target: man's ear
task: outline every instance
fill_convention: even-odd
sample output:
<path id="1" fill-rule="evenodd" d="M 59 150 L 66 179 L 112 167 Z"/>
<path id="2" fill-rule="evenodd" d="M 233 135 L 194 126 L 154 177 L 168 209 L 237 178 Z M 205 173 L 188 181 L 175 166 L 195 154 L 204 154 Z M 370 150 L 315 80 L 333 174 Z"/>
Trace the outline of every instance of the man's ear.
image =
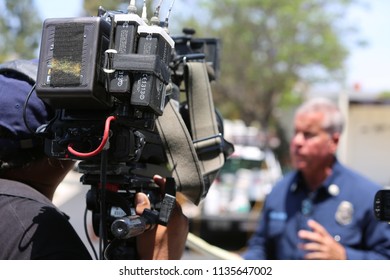
<path id="1" fill-rule="evenodd" d="M 336 132 L 332 134 L 331 136 L 331 140 L 333 147 L 335 153 L 336 151 L 340 140 L 341 134 L 337 132 Z"/>

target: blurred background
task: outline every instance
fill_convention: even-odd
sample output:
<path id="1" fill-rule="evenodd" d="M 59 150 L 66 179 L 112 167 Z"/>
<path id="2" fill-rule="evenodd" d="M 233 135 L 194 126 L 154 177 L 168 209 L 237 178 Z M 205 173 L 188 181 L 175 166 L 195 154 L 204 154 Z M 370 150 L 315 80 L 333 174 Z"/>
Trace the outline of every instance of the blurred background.
<path id="1" fill-rule="evenodd" d="M 338 152 L 340 160 L 384 186 L 390 185 L 389 163 L 390 151 L 387 142 L 390 137 L 390 80 L 388 76 L 390 61 L 390 38 L 384 31 L 390 29 L 390 21 L 386 12 L 390 10 L 390 1 L 372 0 L 277 0 L 235 0 L 175 0 L 169 19 L 170 35 L 182 35 L 183 27 L 195 29 L 194 38 L 218 38 L 220 42 L 217 79 L 212 83 L 215 106 L 224 118 L 225 138 L 235 145 L 235 152 L 226 163 L 205 199 L 198 207 L 185 202 L 184 210 L 190 221 L 191 233 L 185 258 L 231 258 L 225 252 L 240 253 L 245 247 L 246 243 L 256 226 L 264 198 L 278 179 L 289 169 L 288 142 L 291 132 L 291 122 L 294 109 L 304 100 L 313 96 L 327 96 L 339 103 L 347 118 L 347 126 Z M 96 15 L 98 7 L 102 6 L 107 10 L 126 10 L 130 1 L 116 0 L 105 1 L 89 0 L 48 1 L 38 0 L 0 0 L 0 62 L 17 58 L 33 58 L 39 55 L 42 22 L 47 18 L 75 17 Z M 85 194 L 89 187 L 79 184 L 80 173 L 71 172 L 56 193 L 55 203 L 71 216 L 71 220 L 76 229 L 85 237 L 83 217 L 85 205 Z M 151 1 L 145 1 L 151 16 L 156 6 L 161 2 L 161 18 L 166 17 L 172 1 Z M 137 0 L 136 5 L 142 10 L 143 1 Z"/>

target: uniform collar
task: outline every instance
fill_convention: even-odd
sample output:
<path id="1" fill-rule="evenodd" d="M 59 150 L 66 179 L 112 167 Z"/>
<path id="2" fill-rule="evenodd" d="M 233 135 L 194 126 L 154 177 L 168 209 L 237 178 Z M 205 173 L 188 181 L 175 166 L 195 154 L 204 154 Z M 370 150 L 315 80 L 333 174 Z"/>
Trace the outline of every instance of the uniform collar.
<path id="1" fill-rule="evenodd" d="M 332 167 L 332 174 L 327 178 L 326 179 L 323 184 L 324 185 L 326 189 L 328 194 L 332 196 L 338 196 L 340 192 L 340 186 L 336 184 L 337 180 L 338 177 L 341 172 L 342 166 L 336 157 L 334 163 Z"/>
<path id="2" fill-rule="evenodd" d="M 322 186 L 318 189 L 317 193 L 322 192 L 322 193 L 326 193 L 331 196 L 335 196 L 339 195 L 340 191 L 340 187 L 336 184 L 334 183 L 339 174 L 341 169 L 342 169 L 342 166 L 339 161 L 335 157 L 335 161 L 332 167 L 332 174 L 328 177 L 325 180 L 322 184 Z M 305 183 L 302 176 L 302 172 L 296 171 L 296 173 L 292 182 L 290 185 L 290 191 L 294 193 L 300 190 L 304 191 L 305 189 Z"/>

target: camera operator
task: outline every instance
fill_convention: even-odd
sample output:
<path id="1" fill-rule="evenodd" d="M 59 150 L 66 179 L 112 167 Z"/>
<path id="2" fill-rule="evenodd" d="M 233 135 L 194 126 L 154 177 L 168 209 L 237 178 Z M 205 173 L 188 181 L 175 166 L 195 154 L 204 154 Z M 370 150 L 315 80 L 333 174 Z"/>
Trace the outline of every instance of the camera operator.
<path id="1" fill-rule="evenodd" d="M 25 124 L 23 113 L 23 105 L 32 86 L 23 75 L 17 75 L 11 72 L 0 75 L 0 210 L 2 217 L 0 224 L 1 235 L 0 240 L 0 259 L 91 259 L 90 254 L 69 222 L 69 218 L 52 204 L 51 200 L 57 187 L 74 165 L 74 160 L 61 160 L 48 157 L 44 154 L 43 141 L 32 134 Z M 137 237 L 138 259 L 180 259 L 185 247 L 185 243 L 188 231 L 188 221 L 181 211 L 180 205 L 176 204 L 167 227 L 159 225 Z M 35 130 L 50 119 L 53 113 L 34 93 L 29 100 L 25 118 L 31 129 Z M 150 208 L 150 203 L 146 195 L 138 192 L 134 201 L 137 214 L 141 214 L 144 208 Z M 164 187 L 165 179 L 156 175 L 153 179 L 159 187 Z"/>

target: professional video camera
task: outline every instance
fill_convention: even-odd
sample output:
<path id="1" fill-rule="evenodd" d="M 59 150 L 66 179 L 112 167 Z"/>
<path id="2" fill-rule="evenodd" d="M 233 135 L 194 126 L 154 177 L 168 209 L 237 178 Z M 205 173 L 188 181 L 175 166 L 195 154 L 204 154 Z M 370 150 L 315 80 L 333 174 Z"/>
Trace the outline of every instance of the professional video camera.
<path id="1" fill-rule="evenodd" d="M 383 221 L 390 222 L 390 189 L 385 189 L 378 191 L 375 196 L 374 203 L 374 211 L 375 215 L 378 220 Z"/>
<path id="2" fill-rule="evenodd" d="M 56 110 L 56 117 L 39 131 L 45 135 L 45 151 L 51 157 L 79 160 L 78 169 L 81 174 L 81 183 L 92 186 L 87 195 L 87 209 L 92 211 L 93 229 L 101 239 L 100 257 L 109 259 L 132 258 L 136 255 L 133 237 L 158 224 L 167 225 L 176 200 L 176 191 L 180 191 L 193 203 L 198 204 L 206 195 L 209 187 L 226 158 L 233 150 L 231 144 L 224 140 L 222 118 L 214 109 L 209 82 L 212 73 L 218 74 L 218 51 L 219 41 L 215 39 L 194 39 L 188 31 L 185 36 L 171 37 L 166 30 L 168 18 L 162 23 L 158 18 L 159 6 L 149 24 L 145 16 L 138 16 L 134 1 L 130 1 L 128 13 L 107 11 L 100 6 L 97 17 L 63 18 L 46 19 L 44 23 L 36 87 L 37 95 Z M 141 216 L 135 215 L 133 199 L 137 191 L 148 194 L 153 209 L 145 211 Z M 155 173 L 168 178 L 164 193 L 154 184 L 152 178 Z"/>

